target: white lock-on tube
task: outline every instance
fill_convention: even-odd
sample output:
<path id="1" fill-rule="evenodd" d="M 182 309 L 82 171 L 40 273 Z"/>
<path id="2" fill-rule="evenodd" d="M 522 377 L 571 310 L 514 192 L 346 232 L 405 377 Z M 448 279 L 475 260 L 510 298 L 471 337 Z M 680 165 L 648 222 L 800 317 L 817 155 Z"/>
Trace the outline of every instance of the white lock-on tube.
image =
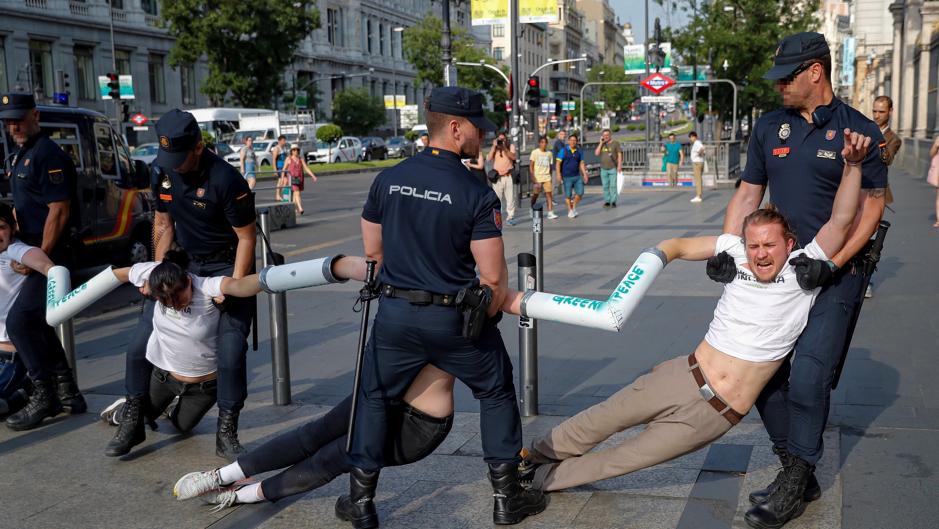
<path id="1" fill-rule="evenodd" d="M 70 272 L 65 266 L 54 266 L 49 270 L 47 278 L 47 298 L 46 321 L 51 326 L 56 326 L 73 317 L 118 287 L 121 283 L 110 266 L 96 275 L 88 281 L 71 291 Z"/>
<path id="2" fill-rule="evenodd" d="M 335 256 L 266 267 L 259 272 L 259 281 L 263 289 L 268 293 L 281 292 L 302 288 L 320 286 L 333 283 L 340 283 L 348 280 L 336 278 L 332 273 L 331 268 L 333 262 L 343 257 L 343 255 Z"/>
<path id="3" fill-rule="evenodd" d="M 552 321 L 612 331 L 619 331 L 635 309 L 667 262 L 664 252 L 657 248 L 649 248 L 644 250 L 637 259 L 628 269 L 623 278 L 606 301 L 602 301 L 533 291 L 526 292 L 521 301 L 520 311 L 522 315 L 536 319 Z"/>

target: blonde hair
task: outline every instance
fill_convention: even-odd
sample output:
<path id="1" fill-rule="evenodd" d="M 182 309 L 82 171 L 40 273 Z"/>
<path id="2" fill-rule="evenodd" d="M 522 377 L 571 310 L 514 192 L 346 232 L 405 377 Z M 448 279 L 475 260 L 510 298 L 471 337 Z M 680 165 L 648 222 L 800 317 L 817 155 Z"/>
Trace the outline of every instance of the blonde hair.
<path id="1" fill-rule="evenodd" d="M 772 203 L 767 203 L 765 206 L 752 212 L 745 217 L 743 224 L 743 233 L 745 238 L 746 229 L 751 225 L 778 224 L 782 227 L 785 240 L 798 240 L 787 218 L 779 212 L 776 206 Z"/>

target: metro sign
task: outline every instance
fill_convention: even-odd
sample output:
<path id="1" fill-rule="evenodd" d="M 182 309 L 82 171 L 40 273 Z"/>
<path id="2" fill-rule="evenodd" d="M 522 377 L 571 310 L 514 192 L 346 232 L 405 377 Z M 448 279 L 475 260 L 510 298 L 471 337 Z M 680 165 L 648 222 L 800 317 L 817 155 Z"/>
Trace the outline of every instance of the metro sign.
<path id="1" fill-rule="evenodd" d="M 656 94 L 660 94 L 667 89 L 676 84 L 676 81 L 667 76 L 660 73 L 654 73 L 641 81 L 640 84 Z"/>
<path id="2" fill-rule="evenodd" d="M 131 122 L 138 126 L 142 126 L 146 124 L 149 120 L 146 116 L 140 113 L 138 113 L 133 116 L 130 119 Z"/>

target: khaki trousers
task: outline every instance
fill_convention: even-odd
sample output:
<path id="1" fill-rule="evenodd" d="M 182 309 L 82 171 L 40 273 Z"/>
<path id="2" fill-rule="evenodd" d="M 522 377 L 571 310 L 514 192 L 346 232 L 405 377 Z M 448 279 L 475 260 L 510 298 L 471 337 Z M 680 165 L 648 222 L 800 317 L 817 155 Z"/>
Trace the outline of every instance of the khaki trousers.
<path id="1" fill-rule="evenodd" d="M 670 186 L 676 186 L 677 184 L 679 173 L 679 165 L 676 163 L 666 163 L 666 173 L 668 181 Z"/>
<path id="2" fill-rule="evenodd" d="M 731 428 L 732 424 L 703 399 L 690 371 L 686 355 L 658 364 L 650 373 L 638 378 L 631 384 L 602 402 L 572 417 L 541 438 L 534 440 L 529 459 L 542 464 L 536 471 L 533 486 L 544 491 L 559 490 L 622 475 L 670 460 L 703 447 L 721 436 Z M 648 425 L 641 433 L 625 440 L 616 447 L 594 452 L 589 451 L 614 434 L 640 424 Z"/>
<path id="3" fill-rule="evenodd" d="M 511 173 L 509 175 L 501 176 L 498 181 L 493 184 L 493 188 L 502 205 L 507 210 L 507 220 L 515 218 L 516 206 L 516 196 L 515 187 Z"/>
<path id="4" fill-rule="evenodd" d="M 693 162 L 693 175 L 695 188 L 697 197 L 702 197 L 703 193 L 703 180 L 704 162 Z"/>

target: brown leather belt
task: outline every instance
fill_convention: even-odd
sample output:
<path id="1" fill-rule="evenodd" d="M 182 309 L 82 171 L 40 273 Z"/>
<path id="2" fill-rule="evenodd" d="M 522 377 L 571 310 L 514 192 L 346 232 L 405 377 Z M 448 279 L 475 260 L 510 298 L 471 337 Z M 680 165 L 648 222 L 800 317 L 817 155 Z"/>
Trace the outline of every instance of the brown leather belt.
<path id="1" fill-rule="evenodd" d="M 737 412 L 723 401 L 713 390 L 707 383 L 698 363 L 694 353 L 691 353 L 688 358 L 690 370 L 702 396 L 714 409 L 720 413 L 733 425 L 738 424 L 744 417 Z"/>

